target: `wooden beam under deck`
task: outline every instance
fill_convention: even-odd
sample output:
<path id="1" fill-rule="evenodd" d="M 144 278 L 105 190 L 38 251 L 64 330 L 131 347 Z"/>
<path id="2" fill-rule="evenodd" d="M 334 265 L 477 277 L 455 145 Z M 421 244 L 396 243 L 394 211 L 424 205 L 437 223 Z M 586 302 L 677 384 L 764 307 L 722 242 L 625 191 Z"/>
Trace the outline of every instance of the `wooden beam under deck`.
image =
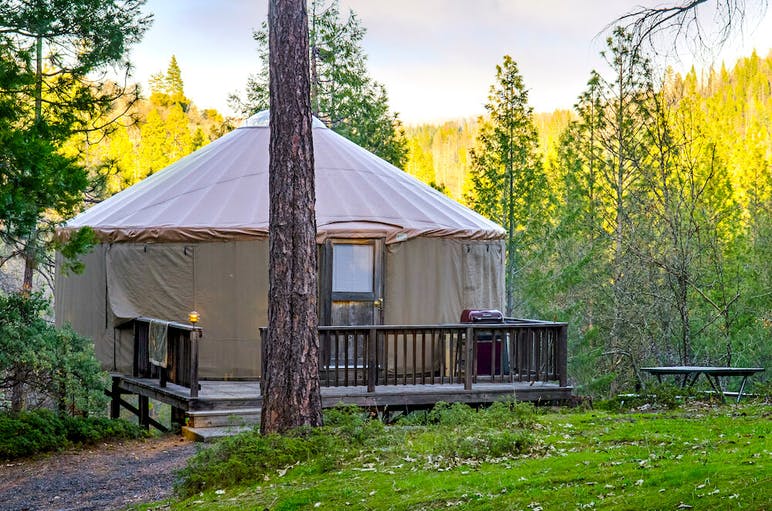
<path id="1" fill-rule="evenodd" d="M 392 385 L 376 386 L 372 393 L 366 386 L 334 387 L 321 387 L 323 408 L 329 408 L 341 404 L 350 404 L 364 407 L 423 408 L 441 401 L 483 404 L 510 398 L 522 401 L 543 402 L 565 401 L 570 399 L 572 387 L 551 383 L 539 382 L 491 383 L 477 382 L 467 391 L 464 384 L 405 385 Z M 158 380 L 118 375 L 119 388 L 123 391 L 147 397 L 186 411 L 231 410 L 260 408 L 262 404 L 259 381 L 201 381 L 198 397 L 191 397 L 188 388 L 169 383 L 164 387 L 160 386 Z"/>

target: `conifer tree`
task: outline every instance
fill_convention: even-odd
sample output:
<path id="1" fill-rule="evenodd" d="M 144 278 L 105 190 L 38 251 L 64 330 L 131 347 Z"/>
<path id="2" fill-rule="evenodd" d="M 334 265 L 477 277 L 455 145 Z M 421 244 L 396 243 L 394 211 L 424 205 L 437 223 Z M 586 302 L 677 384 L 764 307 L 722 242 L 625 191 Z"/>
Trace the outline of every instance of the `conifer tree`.
<path id="1" fill-rule="evenodd" d="M 591 353 L 596 358 L 587 362 L 587 377 L 598 378 L 597 364 L 603 362 L 604 374 L 612 377 L 623 368 L 632 368 L 634 377 L 638 378 L 637 369 L 649 353 L 650 316 L 655 315 L 647 298 L 653 295 L 649 288 L 657 281 L 650 266 L 640 264 L 636 253 L 643 206 L 642 173 L 647 154 L 646 137 L 652 86 L 646 60 L 632 49 L 630 35 L 618 29 L 608 41 L 608 49 L 603 54 L 609 66 L 608 79 L 596 72 L 592 73 L 585 92 L 580 96 L 576 108 L 579 119 L 571 125 L 564 138 L 560 154 L 565 186 L 565 201 L 560 220 L 560 276 L 571 289 L 563 290 L 582 300 L 573 307 L 584 328 L 584 344 L 573 347 L 581 356 Z M 617 383 L 623 383 L 627 378 L 622 376 Z M 597 360 L 601 352 L 605 358 Z"/>
<path id="2" fill-rule="evenodd" d="M 270 141 L 269 184 L 270 202 L 269 225 L 270 262 L 269 277 L 268 337 L 264 350 L 266 365 L 262 390 L 263 401 L 261 423 L 261 433 L 283 433 L 302 426 L 321 426 L 322 420 L 319 375 L 319 347 L 317 301 L 317 284 L 314 161 L 309 77 L 305 70 L 308 64 L 308 48 L 307 17 L 304 0 L 271 0 L 269 8 L 270 37 Z"/>
<path id="3" fill-rule="evenodd" d="M 366 31 L 352 9 L 345 18 L 341 13 L 338 0 L 311 0 L 309 18 L 309 71 L 311 83 L 311 98 L 313 114 L 330 128 L 400 168 L 407 162 L 407 144 L 398 115 L 390 111 L 385 87 L 368 76 L 366 58 L 361 43 Z M 262 28 L 254 33 L 262 69 L 248 80 L 245 100 L 231 95 L 232 106 L 246 115 L 268 108 L 267 27 L 264 23 Z"/>
<path id="4" fill-rule="evenodd" d="M 166 106 L 177 104 L 182 108 L 183 112 L 187 112 L 191 101 L 184 95 L 184 83 L 182 79 L 182 73 L 176 59 L 176 55 L 172 55 L 166 73 L 157 73 L 151 76 L 150 80 L 151 92 L 150 102 L 157 105 Z"/>
<path id="5" fill-rule="evenodd" d="M 532 246 L 540 221 L 540 208 L 546 200 L 547 187 L 538 150 L 538 137 L 534 126 L 532 109 L 528 104 L 528 93 L 515 61 L 507 54 L 502 64 L 497 66 L 496 83 L 490 87 L 489 101 L 486 107 L 489 117 L 482 124 L 478 137 L 478 147 L 471 151 L 472 166 L 471 179 L 473 190 L 467 200 L 476 211 L 501 224 L 507 232 L 506 269 L 506 314 L 512 316 L 516 307 L 516 286 L 518 277 L 523 265 L 522 258 Z"/>
<path id="6" fill-rule="evenodd" d="M 612 240 L 612 283 L 613 311 L 610 335 L 611 341 L 611 352 L 630 357 L 635 368 L 641 350 L 632 349 L 638 339 L 629 337 L 633 330 L 629 327 L 634 321 L 636 307 L 641 306 L 641 285 L 651 281 L 648 274 L 642 272 L 629 248 L 633 244 L 636 231 L 636 203 L 640 190 L 642 163 L 646 155 L 645 137 L 647 124 L 650 120 L 650 100 L 653 88 L 648 60 L 633 46 L 631 35 L 618 28 L 608 40 L 608 50 L 602 52 L 610 69 L 610 80 L 603 80 L 604 107 L 601 111 L 602 129 L 599 133 L 599 142 L 603 148 L 605 164 L 600 166 L 599 176 L 602 181 L 600 199 L 605 216 L 602 220 L 601 230 Z"/>
<path id="7" fill-rule="evenodd" d="M 55 0 L 6 0 L 0 3 L 0 41 L 21 77 L 18 87 L 0 90 L 4 97 L 13 98 L 17 120 L 5 135 L 9 140 L 24 139 L 25 144 L 4 144 L 3 186 L 25 191 L 3 214 L 1 221 L 3 240 L 12 246 L 12 255 L 22 255 L 25 265 L 22 288 L 27 291 L 32 290 L 34 274 L 57 222 L 77 208 L 89 183 L 88 173 L 75 158 L 63 155 L 59 150 L 73 134 L 101 131 L 110 126 L 120 113 L 110 115 L 116 99 L 136 93 L 134 89 L 117 87 L 100 78 L 100 74 L 110 69 L 122 70 L 127 68 L 125 60 L 129 47 L 140 39 L 152 19 L 141 12 L 145 0 L 73 0 L 65 3 Z M 13 190 L 3 190 L 3 194 L 13 194 Z"/>

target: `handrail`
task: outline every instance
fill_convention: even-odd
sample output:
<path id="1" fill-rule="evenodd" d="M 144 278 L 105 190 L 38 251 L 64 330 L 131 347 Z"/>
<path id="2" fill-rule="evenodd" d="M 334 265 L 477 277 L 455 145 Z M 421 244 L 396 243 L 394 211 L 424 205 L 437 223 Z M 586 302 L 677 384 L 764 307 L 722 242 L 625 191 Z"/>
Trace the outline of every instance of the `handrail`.
<path id="1" fill-rule="evenodd" d="M 166 346 L 168 363 L 166 367 L 156 366 L 161 387 L 165 387 L 168 381 L 183 386 L 187 386 L 190 390 L 190 398 L 198 397 L 199 387 L 198 371 L 199 367 L 199 342 L 203 334 L 203 329 L 199 326 L 154 318 L 142 316 L 134 319 L 135 329 L 134 333 L 135 355 L 135 376 L 153 377 L 153 370 L 141 370 L 150 365 L 146 345 L 148 341 L 147 334 L 142 335 L 141 331 L 137 329 L 136 325 L 143 322 L 149 326 L 152 322 L 162 322 L 167 324 Z M 170 330 L 180 331 L 180 335 L 170 335 Z"/>
<path id="2" fill-rule="evenodd" d="M 180 330 L 193 331 L 200 331 L 203 329 L 200 327 L 195 325 L 182 323 L 155 318 L 143 316 L 135 317 L 133 321 L 156 322 L 164 322 L 169 326 Z"/>
<path id="3" fill-rule="evenodd" d="M 559 327 L 569 325 L 565 322 L 554 322 L 535 320 L 515 320 L 518 322 L 478 323 L 448 323 L 428 324 L 406 325 L 343 325 L 339 326 L 327 325 L 321 325 L 318 327 L 320 331 L 330 331 L 334 330 L 343 331 L 350 331 L 375 329 L 376 331 L 402 329 L 408 330 L 415 329 L 464 329 L 468 327 L 475 329 L 506 328 L 511 327 L 543 327 L 548 326 Z"/>
<path id="4" fill-rule="evenodd" d="M 467 391 L 477 382 L 556 381 L 564 388 L 567 384 L 567 323 L 532 320 L 518 320 L 499 323 L 458 323 L 411 325 L 372 325 L 318 326 L 319 340 L 320 382 L 322 386 L 367 386 L 368 392 L 374 392 L 376 385 L 434 384 L 462 383 Z M 263 326 L 260 330 L 264 355 L 267 328 Z M 263 369 L 266 361 L 263 355 Z"/>

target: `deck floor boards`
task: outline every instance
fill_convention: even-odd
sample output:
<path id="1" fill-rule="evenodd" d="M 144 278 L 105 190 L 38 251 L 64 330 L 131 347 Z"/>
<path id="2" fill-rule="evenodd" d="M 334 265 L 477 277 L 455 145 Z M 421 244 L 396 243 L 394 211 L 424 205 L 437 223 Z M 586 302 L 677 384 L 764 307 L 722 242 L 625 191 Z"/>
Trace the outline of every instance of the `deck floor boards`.
<path id="1" fill-rule="evenodd" d="M 335 387 L 321 387 L 322 407 L 332 407 L 339 403 L 378 407 L 382 406 L 417 407 L 429 406 L 439 401 L 477 403 L 488 403 L 510 397 L 525 401 L 557 401 L 570 399 L 572 388 L 549 382 L 537 382 L 493 383 L 480 382 L 473 384 L 472 390 L 465 390 L 462 384 L 417 384 L 376 386 L 375 392 L 370 393 L 365 386 Z M 120 386 L 123 390 L 146 396 L 185 410 L 202 410 L 256 408 L 261 406 L 260 385 L 258 381 L 201 381 L 198 398 L 191 398 L 187 388 L 170 383 L 165 387 L 160 387 L 158 380 L 121 376 Z"/>

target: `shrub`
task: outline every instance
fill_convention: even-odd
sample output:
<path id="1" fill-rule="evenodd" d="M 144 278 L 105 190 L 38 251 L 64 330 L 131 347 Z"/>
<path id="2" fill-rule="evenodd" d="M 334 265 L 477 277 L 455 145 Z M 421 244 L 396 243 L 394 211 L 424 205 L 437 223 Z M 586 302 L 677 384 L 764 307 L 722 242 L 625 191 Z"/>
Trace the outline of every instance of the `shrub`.
<path id="1" fill-rule="evenodd" d="M 520 402 L 512 400 L 494 402 L 489 408 L 484 410 L 485 419 L 487 422 L 499 424 L 511 428 L 529 428 L 535 423 L 536 417 L 536 410 L 532 402 Z"/>
<path id="2" fill-rule="evenodd" d="M 772 381 L 768 380 L 766 381 L 757 381 L 753 382 L 750 392 L 753 394 L 756 399 L 766 402 L 772 401 Z"/>
<path id="3" fill-rule="evenodd" d="M 137 426 L 122 420 L 112 420 L 104 418 L 92 418 L 61 416 L 49 410 L 37 410 L 15 414 L 0 414 L 0 459 L 13 459 L 50 451 L 54 451 L 81 445 L 86 445 L 110 439 L 130 439 L 143 437 L 148 433 Z"/>
<path id="4" fill-rule="evenodd" d="M 500 401 L 478 411 L 462 403 L 439 403 L 429 412 L 423 415 L 425 429 L 415 432 L 417 454 L 430 455 L 438 455 L 448 459 L 483 460 L 521 454 L 533 448 L 534 440 L 528 429 L 535 423 L 535 409 L 532 404 L 512 401 Z M 416 417 L 407 416 L 402 424 L 417 425 L 422 416 L 416 414 Z"/>
<path id="5" fill-rule="evenodd" d="M 374 463 L 401 464 L 406 459 L 426 459 L 430 464 L 451 465 L 460 460 L 483 460 L 521 454 L 530 451 L 536 442 L 529 428 L 536 421 L 533 405 L 513 402 L 499 403 L 478 412 L 464 403 L 438 403 L 431 411 L 414 413 L 402 417 L 395 426 L 387 426 L 355 406 L 343 406 L 325 411 L 325 427 L 295 430 L 284 436 L 262 436 L 256 431 L 227 438 L 196 454 L 182 471 L 175 489 L 179 496 L 186 497 L 206 489 L 221 488 L 263 480 L 266 476 L 273 477 L 277 472 L 296 466 L 306 474 L 318 474 L 338 468 L 348 460 L 370 460 Z"/>
<path id="6" fill-rule="evenodd" d="M 257 431 L 247 432 L 231 437 L 224 438 L 209 448 L 198 452 L 181 472 L 175 491 L 182 496 L 188 496 L 202 490 L 216 487 L 222 488 L 249 481 L 261 480 L 267 475 L 300 462 L 306 462 L 317 456 L 335 452 L 345 448 L 345 444 L 334 436 L 327 434 L 324 428 L 295 430 L 283 436 L 273 434 L 264 436 Z M 329 467 L 329 463 L 324 462 L 324 467 Z"/>
<path id="7" fill-rule="evenodd" d="M 621 411 L 644 407 L 648 407 L 660 409 L 674 409 L 687 401 L 719 401 L 721 398 L 712 394 L 702 392 L 698 389 L 690 386 L 684 387 L 668 383 L 659 383 L 648 386 L 645 391 L 638 394 L 620 394 L 611 399 L 599 403 L 599 408 L 615 411 Z"/>
<path id="8" fill-rule="evenodd" d="M 83 414 L 104 411 L 107 401 L 104 391 L 108 384 L 109 377 L 100 367 L 94 354 L 92 341 L 75 333 L 70 327 L 56 328 L 44 319 L 50 303 L 39 294 L 24 295 L 19 292 L 5 296 L 0 296 L 0 390 L 13 397 L 11 404 L 14 411 L 20 411 L 27 403 L 33 407 L 56 407 L 60 413 Z M 26 394 L 32 398 L 25 401 L 20 397 Z"/>
<path id="9" fill-rule="evenodd" d="M 463 426 L 471 424 L 475 422 L 477 418 L 477 412 L 469 406 L 463 403 L 455 403 L 449 404 L 445 402 L 438 402 L 428 414 L 427 419 L 429 424 L 436 424 L 446 426 Z"/>

